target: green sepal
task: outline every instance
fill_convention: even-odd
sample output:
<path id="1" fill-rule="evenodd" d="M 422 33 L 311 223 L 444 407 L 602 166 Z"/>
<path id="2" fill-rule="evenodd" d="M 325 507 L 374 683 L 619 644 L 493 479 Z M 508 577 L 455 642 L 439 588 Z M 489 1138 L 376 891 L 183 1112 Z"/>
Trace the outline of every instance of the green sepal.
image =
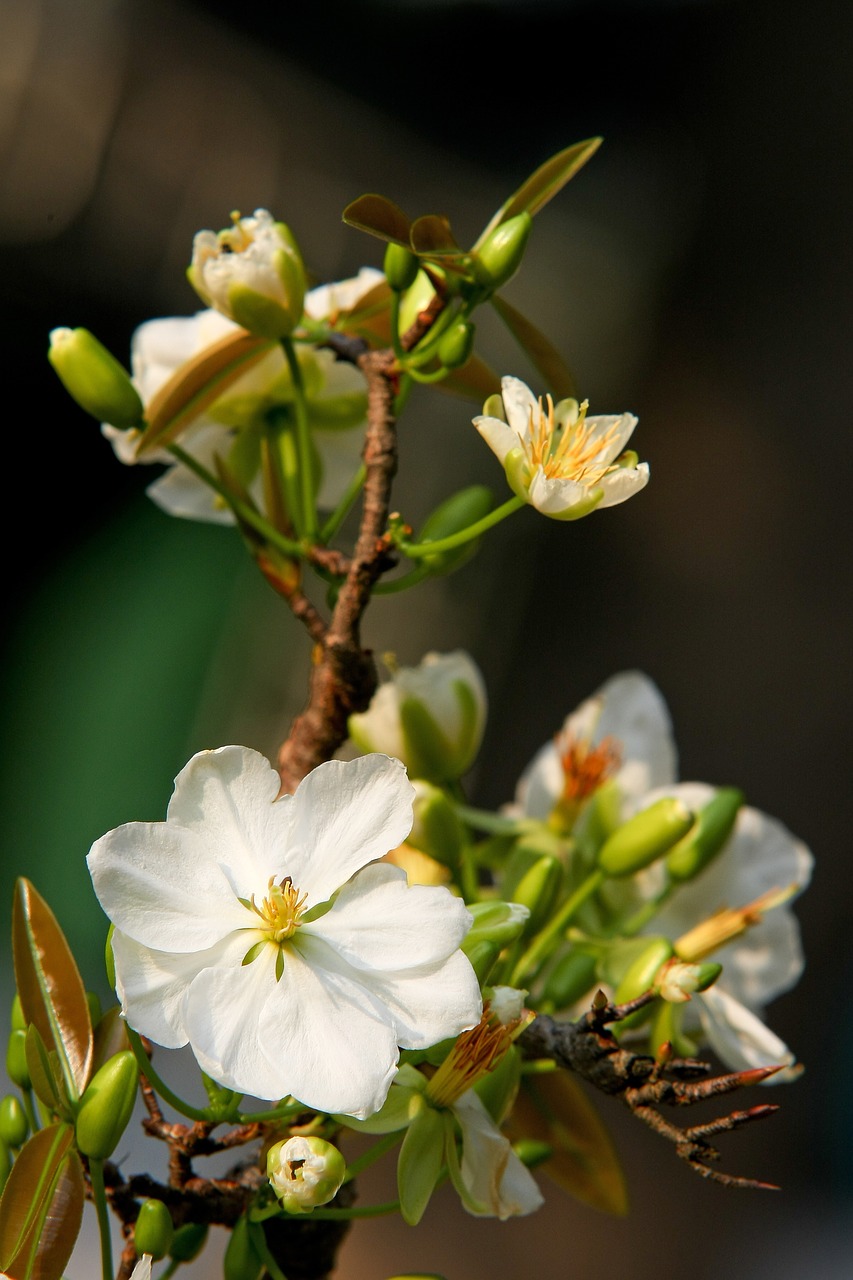
<path id="1" fill-rule="evenodd" d="M 186 1223 L 175 1230 L 171 1246 L 169 1250 L 169 1257 L 177 1262 L 184 1263 L 192 1261 L 200 1254 L 207 1241 L 209 1230 L 208 1224 L 203 1223 Z"/>
<path id="2" fill-rule="evenodd" d="M 263 1271 L 263 1261 L 255 1249 L 251 1237 L 250 1224 L 247 1215 L 243 1214 L 236 1222 L 231 1232 L 223 1257 L 223 1280 L 259 1280 Z"/>
<path id="3" fill-rule="evenodd" d="M 269 339 L 280 339 L 291 334 L 297 322 L 290 310 L 274 299 L 240 283 L 234 283 L 229 286 L 227 294 L 228 307 L 235 322 L 255 335 Z"/>
<path id="4" fill-rule="evenodd" d="M 444 1145 L 444 1124 L 442 1115 L 434 1109 L 421 1096 L 419 1105 L 403 1139 L 397 1163 L 397 1182 L 401 1216 L 408 1225 L 415 1226 L 421 1220 L 434 1190 L 442 1168 Z"/>

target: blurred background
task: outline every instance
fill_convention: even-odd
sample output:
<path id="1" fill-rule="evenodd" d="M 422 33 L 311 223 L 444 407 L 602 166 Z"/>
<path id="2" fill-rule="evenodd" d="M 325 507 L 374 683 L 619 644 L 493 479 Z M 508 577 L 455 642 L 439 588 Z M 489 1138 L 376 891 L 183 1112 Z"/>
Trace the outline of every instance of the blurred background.
<path id="1" fill-rule="evenodd" d="M 412 214 L 444 212 L 469 244 L 508 193 L 549 154 L 596 133 L 606 140 L 594 160 L 537 218 L 523 270 L 504 292 L 550 335 L 573 366 L 593 412 L 637 412 L 636 448 L 651 463 L 652 484 L 637 500 L 569 528 L 526 511 L 498 529 L 459 574 L 373 608 L 365 640 L 411 664 L 427 649 L 469 648 L 485 672 L 491 700 L 486 746 L 470 786 L 471 803 L 493 807 L 510 798 L 522 767 L 574 706 L 614 672 L 637 666 L 660 684 L 675 722 L 683 778 L 742 786 L 750 803 L 777 816 L 815 851 L 815 880 L 798 905 L 808 966 L 799 987 L 773 1004 L 768 1021 L 807 1065 L 800 1082 L 768 1093 L 780 1114 L 724 1142 L 724 1168 L 782 1184 L 779 1193 L 733 1192 L 700 1181 L 614 1103 L 600 1105 L 626 1166 L 633 1211 L 610 1220 L 546 1186 L 547 1206 L 533 1218 L 500 1225 L 471 1219 L 442 1191 L 416 1230 L 393 1220 L 357 1224 L 340 1255 L 340 1280 L 375 1280 L 416 1267 L 458 1280 L 530 1275 L 594 1280 L 604 1269 L 639 1280 L 688 1272 L 695 1280 L 849 1278 L 853 1228 L 850 1212 L 851 898 L 851 408 L 853 297 L 851 214 L 853 7 L 828 0 L 553 0 L 341 0 L 272 7 L 166 0 L 0 0 L 0 319 L 6 362 L 3 650 L 0 901 L 26 873 L 55 908 L 89 986 L 101 992 L 104 925 L 82 861 L 93 839 L 126 820 L 162 818 L 175 773 L 197 749 L 236 741 L 273 754 L 304 698 L 308 647 L 229 531 L 166 518 L 143 494 L 154 471 L 121 467 L 94 422 L 70 402 L 44 357 L 51 327 L 85 325 L 124 360 L 135 325 L 152 316 L 191 314 L 199 305 L 184 277 L 194 231 L 263 205 L 290 223 L 317 280 L 337 279 L 383 261 L 381 244 L 342 225 L 340 210 L 360 193 L 379 190 Z M 503 474 L 469 423 L 479 406 L 424 388 L 405 417 L 396 505 L 415 526 L 451 489 L 479 481 L 504 497 Z M 484 317 L 482 350 L 496 369 L 538 382 L 506 335 Z M 91 1221 L 68 1280 L 94 1275 Z M 6 910 L 0 923 L 4 1006 L 12 991 Z M 127 1159 L 140 1169 L 155 1144 L 140 1142 Z M 211 1258 L 186 1270 L 199 1280 L 217 1273 Z"/>

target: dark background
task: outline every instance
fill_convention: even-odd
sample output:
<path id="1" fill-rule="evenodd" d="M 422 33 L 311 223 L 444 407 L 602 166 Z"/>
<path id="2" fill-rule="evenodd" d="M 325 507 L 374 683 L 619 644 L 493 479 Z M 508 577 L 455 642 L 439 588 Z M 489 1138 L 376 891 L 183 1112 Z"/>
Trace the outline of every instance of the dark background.
<path id="1" fill-rule="evenodd" d="M 853 7 L 825 0 L 803 7 L 784 0 L 563 3 L 339 3 L 271 7 L 107 0 L 0 2 L 0 270 L 5 377 L 3 738 L 1 893 L 24 872 L 53 904 L 91 986 L 101 989 L 102 922 L 82 862 L 91 840 L 124 820 L 161 818 L 176 772 L 196 749 L 236 740 L 272 753 L 304 696 L 307 648 L 227 531 L 167 520 L 143 495 L 152 473 L 120 467 L 94 423 L 70 402 L 44 359 L 51 327 L 86 325 L 123 359 L 140 320 L 197 309 L 184 274 L 195 229 L 224 226 L 231 208 L 268 207 L 291 224 L 318 281 L 381 263 L 381 246 L 340 223 L 343 205 L 366 190 L 383 191 L 411 213 L 446 212 L 469 243 L 509 191 L 553 151 L 597 133 L 606 141 L 587 169 L 537 218 L 524 268 L 506 295 L 535 316 L 574 366 L 593 412 L 637 412 L 636 446 L 653 470 L 648 491 L 619 509 L 567 527 L 526 511 L 496 532 L 476 559 L 453 578 L 375 607 L 367 642 L 415 663 L 427 648 L 468 647 L 485 671 L 492 700 L 486 745 L 469 791 L 485 807 L 509 799 L 522 766 L 573 706 L 616 670 L 638 666 L 658 681 L 674 715 L 683 777 L 743 786 L 751 803 L 778 816 L 815 851 L 815 881 L 798 905 L 808 965 L 798 989 L 774 1003 L 767 1019 L 807 1065 L 800 1083 L 771 1092 L 781 1114 L 724 1142 L 725 1168 L 782 1183 L 781 1193 L 735 1193 L 702 1183 L 613 1105 L 601 1104 L 627 1167 L 634 1209 L 627 1220 L 607 1220 L 547 1187 L 548 1205 L 533 1219 L 501 1225 L 472 1221 L 443 1192 L 416 1231 L 394 1221 L 357 1225 L 341 1259 L 341 1280 L 375 1280 L 415 1266 L 461 1280 L 526 1273 L 591 1280 L 606 1268 L 640 1280 L 669 1272 L 706 1280 L 850 1276 L 850 1003 L 850 553 L 851 211 Z M 469 424 L 478 407 L 425 391 L 406 416 L 397 502 L 415 525 L 451 489 L 477 480 L 504 494 L 501 473 Z M 483 349 L 498 369 L 537 381 L 500 330 L 483 322 Z"/>

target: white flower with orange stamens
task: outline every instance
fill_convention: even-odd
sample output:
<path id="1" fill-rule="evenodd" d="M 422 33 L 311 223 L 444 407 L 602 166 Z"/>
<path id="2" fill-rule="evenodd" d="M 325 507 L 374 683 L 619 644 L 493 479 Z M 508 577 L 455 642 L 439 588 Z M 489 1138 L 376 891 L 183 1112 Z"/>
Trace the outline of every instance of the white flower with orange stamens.
<path id="1" fill-rule="evenodd" d="M 551 397 L 536 399 L 527 385 L 515 377 L 503 377 L 500 385 L 504 417 L 483 414 L 472 421 L 504 467 L 511 489 L 547 517 L 563 520 L 578 519 L 596 509 L 619 504 L 646 486 L 649 478 L 648 463 L 639 463 L 634 451 L 623 451 L 638 421 L 631 413 L 587 417 L 587 403 L 565 398 L 555 405 Z"/>

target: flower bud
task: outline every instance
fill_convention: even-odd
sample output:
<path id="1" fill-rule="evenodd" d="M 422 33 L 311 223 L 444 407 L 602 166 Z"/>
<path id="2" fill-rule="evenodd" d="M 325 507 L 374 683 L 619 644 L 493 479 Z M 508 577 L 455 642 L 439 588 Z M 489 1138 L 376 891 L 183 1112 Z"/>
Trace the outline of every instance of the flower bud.
<path id="1" fill-rule="evenodd" d="M 12 1001 L 10 1018 L 12 1030 L 21 1030 L 26 1031 L 28 1025 L 25 1018 L 20 1000 L 20 996 L 16 993 Z"/>
<path id="2" fill-rule="evenodd" d="M 95 992 L 86 991 L 86 999 L 92 1028 L 96 1027 L 102 1016 L 102 1008 L 99 996 Z"/>
<path id="3" fill-rule="evenodd" d="M 9 1147 L 21 1147 L 26 1140 L 29 1130 L 29 1123 L 25 1112 L 18 1098 L 13 1095 L 8 1095 L 0 1101 L 0 1138 Z"/>
<path id="4" fill-rule="evenodd" d="M 232 214 L 233 226 L 216 234 L 208 230 L 197 233 L 194 239 L 192 262 L 187 274 L 190 282 L 205 302 L 252 333 L 274 340 L 289 336 L 302 317 L 305 289 L 305 274 L 301 256 L 289 227 L 274 220 L 268 210 L 258 209 L 251 218 Z"/>
<path id="5" fill-rule="evenodd" d="M 346 1172 L 346 1162 L 340 1151 L 331 1143 L 316 1137 L 292 1137 L 272 1145 L 267 1155 L 267 1174 L 274 1191 L 286 1211 L 293 1214 L 307 1213 L 333 1199 L 343 1182 Z"/>
<path id="6" fill-rule="evenodd" d="M 528 908 L 520 904 L 497 900 L 468 903 L 468 909 L 475 921 L 461 944 L 467 955 L 469 948 L 483 940 L 492 942 L 502 947 L 516 940 L 521 934 L 529 915 Z"/>
<path id="7" fill-rule="evenodd" d="M 743 792 L 735 788 L 720 788 L 711 800 L 698 811 L 694 825 L 684 838 L 675 845 L 666 856 L 665 865 L 670 878 L 680 882 L 692 879 L 723 849 L 735 825 L 739 811 L 744 801 Z"/>
<path id="8" fill-rule="evenodd" d="M 143 417 L 143 403 L 128 373 L 116 358 L 85 328 L 60 328 L 51 330 L 48 359 L 68 392 L 81 408 L 102 422 L 108 422 L 116 427 L 127 428 L 137 425 Z"/>
<path id="9" fill-rule="evenodd" d="M 418 538 L 419 545 L 432 541 L 438 541 L 470 527 L 488 514 L 492 507 L 492 493 L 487 487 L 475 484 L 452 495 L 433 510 L 421 528 Z M 436 575 L 447 573 L 465 563 L 476 551 L 481 539 L 475 538 L 457 548 L 422 557 L 422 561 Z"/>
<path id="10" fill-rule="evenodd" d="M 560 959 L 549 974 L 544 987 L 544 1000 L 556 1010 L 564 1009 L 574 1004 L 591 990 L 596 981 L 596 958 L 588 953 L 577 951 L 571 951 Z"/>
<path id="11" fill-rule="evenodd" d="M 645 868 L 671 849 L 690 829 L 694 821 L 694 815 L 681 800 L 675 797 L 663 797 L 622 824 L 605 842 L 598 854 L 598 866 L 610 877 L 619 878 L 631 875 Z"/>
<path id="12" fill-rule="evenodd" d="M 106 938 L 104 954 L 106 974 L 110 987 L 114 989 L 116 985 L 115 962 L 112 944 L 112 939 L 115 927 L 111 922 Z"/>
<path id="13" fill-rule="evenodd" d="M 98 1159 L 106 1159 L 112 1154 L 129 1122 L 137 1095 L 138 1067 L 133 1051 L 124 1050 L 110 1059 L 96 1072 L 83 1094 L 76 1120 L 76 1135 L 78 1148 L 86 1156 Z"/>
<path id="14" fill-rule="evenodd" d="M 164 1203 L 157 1199 L 147 1199 L 142 1203 L 134 1228 L 134 1243 L 138 1257 L 148 1253 L 157 1262 L 167 1255 L 172 1245 L 174 1230 L 172 1219 L 168 1209 Z"/>
<path id="15" fill-rule="evenodd" d="M 448 797 L 439 787 L 419 779 L 415 782 L 414 823 L 407 843 L 453 870 L 458 868 L 462 852 L 466 844 L 465 829 Z"/>
<path id="16" fill-rule="evenodd" d="M 384 259 L 384 272 L 388 285 L 394 292 L 401 293 L 410 287 L 414 282 L 420 269 L 420 262 L 417 256 L 403 245 L 391 242 L 387 246 Z"/>
<path id="17" fill-rule="evenodd" d="M 520 266 L 532 226 L 532 219 L 529 213 L 523 212 L 498 225 L 489 235 L 477 253 L 478 281 L 495 289 L 506 283 L 515 273 Z"/>
<path id="18" fill-rule="evenodd" d="M 463 367 L 469 360 L 473 350 L 475 335 L 475 327 L 471 322 L 458 321 L 449 328 L 440 338 L 437 349 L 438 358 L 445 367 L 452 370 Z"/>
<path id="19" fill-rule="evenodd" d="M 402 760 L 411 776 L 438 783 L 458 780 L 471 766 L 479 749 L 486 720 L 486 690 L 481 673 L 471 658 L 460 649 L 447 654 L 428 653 L 417 668 L 401 668 L 377 690 L 366 712 L 349 716 L 349 733 L 356 746 L 364 753 L 380 752 Z"/>
<path id="20" fill-rule="evenodd" d="M 673 956 L 673 949 L 670 941 L 662 936 L 650 940 L 626 971 L 617 986 L 613 1000 L 617 1004 L 625 1003 L 638 997 L 653 987 L 661 967 Z M 616 1026 L 621 1027 L 634 1025 L 648 1015 L 648 1009 L 643 1009 L 623 1020 Z"/>
<path id="21" fill-rule="evenodd" d="M 481 939 L 466 947 L 467 940 L 463 940 L 462 948 L 470 963 L 481 986 L 485 983 L 492 972 L 502 949 L 499 944 Z"/>
<path id="22" fill-rule="evenodd" d="M 558 901 L 565 877 L 564 866 L 558 858 L 544 854 L 534 860 L 509 894 L 512 900 L 527 907 L 530 913 L 521 936 L 527 938 L 539 932 L 548 921 Z"/>
<path id="23" fill-rule="evenodd" d="M 26 1056 L 26 1044 L 27 1032 L 21 1029 L 12 1031 L 9 1037 L 6 1060 L 6 1070 L 9 1078 L 16 1086 L 27 1091 L 31 1086 L 31 1078 L 28 1070 Z"/>
<path id="24" fill-rule="evenodd" d="M 201 1223 L 186 1223 L 175 1230 L 171 1246 L 169 1250 L 169 1257 L 176 1262 L 185 1263 L 192 1261 L 199 1255 L 207 1240 L 209 1229 L 207 1224 Z"/>
<path id="25" fill-rule="evenodd" d="M 237 1221 L 232 1231 L 223 1256 L 223 1280 L 259 1280 L 263 1271 L 263 1263 L 252 1243 L 248 1218 L 244 1214 Z"/>
<path id="26" fill-rule="evenodd" d="M 705 990 L 715 982 L 722 972 L 723 965 L 716 963 L 691 963 L 672 957 L 664 965 L 658 975 L 655 985 L 662 999 L 671 1003 L 683 1003 L 689 1000 L 693 993 Z"/>

